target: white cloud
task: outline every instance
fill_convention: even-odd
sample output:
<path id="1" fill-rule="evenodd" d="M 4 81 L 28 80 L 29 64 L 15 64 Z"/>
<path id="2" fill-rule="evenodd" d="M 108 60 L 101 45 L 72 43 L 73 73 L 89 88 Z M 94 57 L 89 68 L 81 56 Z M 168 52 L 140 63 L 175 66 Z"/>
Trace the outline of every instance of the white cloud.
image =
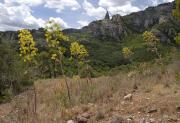
<path id="1" fill-rule="evenodd" d="M 22 5 L 22 4 L 30 6 L 37 6 L 43 3 L 45 1 L 43 0 L 4 0 L 4 3 L 7 5 L 13 5 L 18 4 Z"/>
<path id="2" fill-rule="evenodd" d="M 87 15 L 94 17 L 96 17 L 98 19 L 102 18 L 102 16 L 103 18 L 106 12 L 106 10 L 105 9 L 101 7 L 97 7 L 97 8 L 92 5 L 94 4 L 92 4 L 86 0 L 84 0 L 83 5 L 82 5 L 84 9 L 85 10 Z"/>
<path id="3" fill-rule="evenodd" d="M 37 18 L 32 15 L 32 12 L 30 8 L 26 5 L 22 4 L 23 5 L 17 5 L 9 4 L 3 3 L 5 4 L 0 3 L 0 29 L 1 31 L 14 30 L 18 30 L 24 28 L 32 29 L 36 29 L 42 27 L 44 27 L 45 22 L 46 21 L 40 18 Z M 56 18 L 50 17 L 49 20 L 55 20 L 55 22 L 60 24 L 62 27 L 63 28 L 67 28 L 69 27 L 67 23 L 60 18 Z"/>
<path id="4" fill-rule="evenodd" d="M 100 7 L 103 7 L 109 10 L 111 14 L 116 14 L 125 15 L 130 13 L 139 11 L 140 9 L 137 7 L 132 5 L 132 1 L 134 0 L 110 0 L 112 1 L 108 0 L 99 0 L 99 3 L 98 3 Z"/>
<path id="5" fill-rule="evenodd" d="M 80 27 L 83 27 L 88 25 L 90 23 L 87 21 L 80 20 L 76 23 L 80 24 Z"/>
<path id="6" fill-rule="evenodd" d="M 153 6 L 157 6 L 160 2 L 159 0 L 149 0 L 151 1 Z"/>
<path id="7" fill-rule="evenodd" d="M 119 14 L 123 16 L 124 15 L 134 12 L 140 11 L 141 10 L 137 7 L 131 5 L 131 3 L 128 3 L 122 6 L 112 7 L 108 7 L 108 9 L 111 13 L 112 14 Z"/>
<path id="8" fill-rule="evenodd" d="M 74 11 L 80 8 L 81 6 L 79 4 L 76 0 L 45 0 L 45 7 L 52 9 L 56 9 L 56 13 L 57 11 L 58 13 L 65 9 L 65 8 L 69 8 Z"/>
<path id="9" fill-rule="evenodd" d="M 51 9 L 55 9 L 57 11 L 55 12 L 60 12 L 66 8 L 69 8 L 74 11 L 80 8 L 81 7 L 79 3 L 78 4 L 77 0 L 4 0 L 4 3 L 9 6 L 15 5 L 19 4 L 17 5 L 21 5 L 24 4 L 22 5 L 33 6 L 37 6 L 42 4 L 46 7 Z"/>
<path id="10" fill-rule="evenodd" d="M 50 17 L 49 20 L 51 21 L 52 20 L 56 22 L 54 23 L 60 24 L 63 29 L 65 28 L 69 28 L 70 27 L 63 19 L 59 18 Z"/>
<path id="11" fill-rule="evenodd" d="M 164 2 L 173 2 L 175 0 L 164 0 Z"/>
<path id="12" fill-rule="evenodd" d="M 118 6 L 122 6 L 126 4 L 128 4 L 126 3 L 132 0 L 99 0 L 99 6 L 108 7 L 110 7 L 115 6 L 113 7 Z"/>
<path id="13" fill-rule="evenodd" d="M 5 4 L 0 3 L 0 30 L 4 31 L 7 30 L 17 30 L 23 28 L 29 28 L 29 29 L 42 27 L 44 23 L 44 22 L 45 21 L 40 18 L 36 18 L 31 14 L 31 10 L 28 6 L 24 5 L 12 6 Z"/>
<path id="14" fill-rule="evenodd" d="M 170 2 L 175 1 L 173 0 L 149 0 L 152 4 L 153 6 L 157 6 L 158 4 Z"/>

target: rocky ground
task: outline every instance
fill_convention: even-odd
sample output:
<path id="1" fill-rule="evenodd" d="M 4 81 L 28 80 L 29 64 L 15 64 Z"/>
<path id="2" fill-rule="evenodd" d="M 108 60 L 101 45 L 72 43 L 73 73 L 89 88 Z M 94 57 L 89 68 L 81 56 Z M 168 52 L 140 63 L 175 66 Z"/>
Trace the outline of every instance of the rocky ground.
<path id="1" fill-rule="evenodd" d="M 156 67 L 155 71 L 151 70 L 148 74 L 144 75 L 137 75 L 133 78 L 130 78 L 134 72 L 130 72 L 128 75 L 122 74 L 116 76 L 110 77 L 102 77 L 93 79 L 91 84 L 94 86 L 87 87 L 87 83 L 83 80 L 78 80 L 83 83 L 82 87 L 75 86 L 79 84 L 69 81 L 69 82 L 75 84 L 70 84 L 71 90 L 71 97 L 72 95 L 71 105 L 68 105 L 68 101 L 64 95 L 59 93 L 60 91 L 64 90 L 63 80 L 59 79 L 53 80 L 42 80 L 38 81 L 35 85 L 36 91 L 31 89 L 13 98 L 11 102 L 4 104 L 0 104 L 0 123 L 180 123 L 180 84 L 178 84 L 174 77 L 176 68 L 178 71 L 180 63 L 167 66 L 167 72 L 159 72 Z M 91 92 L 91 89 L 93 93 L 86 93 Z"/>
<path id="2" fill-rule="evenodd" d="M 42 119 L 39 121 L 46 123 L 62 123 L 60 122 L 65 123 L 65 122 L 70 123 L 180 123 L 180 93 L 179 91 L 171 92 L 167 87 L 168 94 L 161 94 L 143 93 L 140 91 L 133 92 L 133 93 L 128 95 L 123 98 L 119 98 L 118 95 L 115 95 L 106 99 L 104 103 L 90 103 L 77 106 L 74 107 L 67 110 L 66 111 L 65 115 L 63 120 L 61 122 L 59 118 L 52 119 L 47 118 L 50 114 L 47 113 L 46 117 L 42 116 L 48 121 L 42 121 Z M 19 107 L 14 107 L 13 101 L 10 103 L 0 105 L 0 118 L 2 123 L 10 123 L 21 122 L 25 123 L 27 122 L 19 117 L 18 115 L 21 110 Z M 16 98 L 23 100 L 24 93 Z M 20 115 L 26 115 L 26 111 L 24 109 L 24 112 Z M 161 86 L 163 85 L 159 85 L 157 86 Z M 43 106 L 38 106 L 41 107 Z"/>

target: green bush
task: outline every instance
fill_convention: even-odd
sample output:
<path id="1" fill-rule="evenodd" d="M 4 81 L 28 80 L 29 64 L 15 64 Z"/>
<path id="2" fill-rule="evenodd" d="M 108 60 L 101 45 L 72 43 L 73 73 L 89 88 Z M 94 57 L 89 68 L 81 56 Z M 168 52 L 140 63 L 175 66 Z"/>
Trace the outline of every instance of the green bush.
<path id="1" fill-rule="evenodd" d="M 16 94 L 22 91 L 24 85 L 30 85 L 29 81 L 31 78 L 32 77 L 28 74 L 27 73 L 26 68 L 29 66 L 26 66 L 22 60 L 20 58 L 17 52 L 13 49 L 9 43 L 0 42 L 0 63 L 1 63 L 0 70 L 0 95 L 1 99 L 5 99 L 12 94 Z M 11 91 L 11 93 L 8 92 Z M 8 90 L 10 91 L 7 91 Z"/>

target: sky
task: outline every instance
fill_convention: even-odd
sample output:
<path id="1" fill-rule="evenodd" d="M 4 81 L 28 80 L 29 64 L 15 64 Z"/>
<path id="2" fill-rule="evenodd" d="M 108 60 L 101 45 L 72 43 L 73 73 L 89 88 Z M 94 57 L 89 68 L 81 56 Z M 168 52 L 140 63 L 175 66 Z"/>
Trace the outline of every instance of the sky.
<path id="1" fill-rule="evenodd" d="M 0 31 L 18 30 L 24 28 L 33 29 L 37 29 L 41 27 L 44 27 L 47 21 L 50 20 L 54 20 L 55 22 L 60 24 L 63 29 L 68 28 L 82 28 L 83 26 L 87 26 L 91 21 L 103 19 L 105 15 L 107 10 L 108 10 L 111 16 L 115 14 L 119 14 L 122 16 L 135 12 L 142 10 L 143 10 L 149 6 L 155 6 L 159 4 L 168 2 L 172 2 L 174 0 L 0 0 Z"/>

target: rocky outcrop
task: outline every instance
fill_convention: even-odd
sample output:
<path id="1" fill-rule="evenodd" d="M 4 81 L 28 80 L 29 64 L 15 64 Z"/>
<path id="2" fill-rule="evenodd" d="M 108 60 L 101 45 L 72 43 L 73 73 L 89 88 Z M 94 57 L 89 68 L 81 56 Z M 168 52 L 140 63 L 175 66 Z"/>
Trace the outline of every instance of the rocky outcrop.
<path id="1" fill-rule="evenodd" d="M 162 4 L 156 7 L 150 7 L 143 11 L 137 12 L 126 16 L 114 15 L 111 19 L 107 19 L 95 21 L 91 23 L 87 26 L 82 28 L 80 31 L 81 32 L 90 34 L 94 37 L 99 38 L 107 38 L 114 39 L 118 41 L 119 41 L 130 32 L 134 32 L 141 33 L 146 30 L 149 29 L 153 28 L 154 26 L 159 25 L 166 23 L 170 23 L 174 20 L 172 16 L 172 10 L 174 6 L 174 2 L 170 3 L 168 3 Z M 173 40 L 168 38 L 170 37 L 160 36 L 161 40 L 165 42 L 165 41 L 169 42 L 169 40 Z M 157 30 L 161 33 L 156 34 L 159 35 L 167 35 L 164 33 L 162 33 L 162 30 Z M 180 25 L 180 23 L 177 23 L 174 25 L 175 27 Z M 163 27 L 164 30 L 167 27 Z M 176 32 L 178 31 L 176 28 Z"/>
<path id="2" fill-rule="evenodd" d="M 150 7 L 143 11 L 138 12 L 134 13 L 131 14 L 124 17 L 125 21 L 126 19 L 126 24 L 132 27 L 129 27 L 134 31 L 138 32 L 142 32 L 146 29 L 151 27 L 157 24 L 162 23 L 162 19 L 164 21 L 170 21 L 172 18 L 172 10 L 174 5 L 173 4 L 175 3 L 164 3 L 166 4 L 162 4 L 156 7 Z"/>
<path id="3" fill-rule="evenodd" d="M 117 40 L 121 39 L 126 33 L 125 26 L 124 28 L 123 21 L 121 20 L 119 21 L 114 19 L 114 16 L 112 21 L 112 19 L 110 20 L 104 19 L 106 20 L 95 21 L 89 24 L 88 27 L 83 28 L 82 30 L 83 30 L 88 33 L 94 36 L 95 37 L 110 38 Z M 116 15 L 116 16 L 118 19 L 122 17 L 118 16 L 120 15 Z"/>

